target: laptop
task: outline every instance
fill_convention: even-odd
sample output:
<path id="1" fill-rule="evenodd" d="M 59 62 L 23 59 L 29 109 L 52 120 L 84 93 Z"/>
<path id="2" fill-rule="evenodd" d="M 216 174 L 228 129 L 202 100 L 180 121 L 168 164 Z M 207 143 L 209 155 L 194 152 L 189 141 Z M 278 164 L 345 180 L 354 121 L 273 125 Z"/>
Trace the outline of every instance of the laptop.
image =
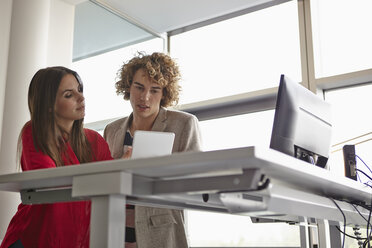
<path id="1" fill-rule="evenodd" d="M 150 157 L 170 155 L 172 151 L 175 135 L 174 133 L 170 132 L 166 132 L 146 131 L 138 130 L 134 132 L 132 148 L 132 154 L 131 158 L 146 158 Z"/>

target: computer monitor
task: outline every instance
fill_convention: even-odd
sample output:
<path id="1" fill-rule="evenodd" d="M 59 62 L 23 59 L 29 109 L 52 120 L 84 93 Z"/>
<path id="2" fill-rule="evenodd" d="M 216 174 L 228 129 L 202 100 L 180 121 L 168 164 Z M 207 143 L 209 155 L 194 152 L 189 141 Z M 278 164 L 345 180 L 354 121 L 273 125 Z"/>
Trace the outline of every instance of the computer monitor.
<path id="1" fill-rule="evenodd" d="M 277 96 L 275 113 L 270 146 L 271 148 L 284 153 L 316 165 L 325 169 L 329 156 L 331 143 L 331 133 L 332 129 L 331 120 L 331 105 L 301 85 L 292 81 L 286 75 L 281 75 Z"/>

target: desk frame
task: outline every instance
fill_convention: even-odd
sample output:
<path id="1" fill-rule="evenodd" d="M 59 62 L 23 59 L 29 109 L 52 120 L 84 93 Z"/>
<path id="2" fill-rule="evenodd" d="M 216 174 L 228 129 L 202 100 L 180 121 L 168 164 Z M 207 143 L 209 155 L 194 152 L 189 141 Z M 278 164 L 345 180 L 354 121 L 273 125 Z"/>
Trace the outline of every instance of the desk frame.
<path id="1" fill-rule="evenodd" d="M 348 225 L 357 224 L 362 226 L 366 224 L 363 218 L 368 218 L 369 211 L 359 208 L 363 216 L 359 215 L 351 205 L 339 199 L 369 204 L 372 192 L 370 188 L 350 179 L 336 176 L 327 171 L 273 150 L 254 147 L 247 147 L 218 151 L 173 154 L 169 156 L 145 159 L 118 160 L 90 163 L 82 165 L 30 171 L 0 176 L 0 190 L 5 191 L 20 192 L 23 204 L 32 204 L 81 200 L 92 200 L 90 247 L 123 247 L 124 243 L 125 203 L 131 203 L 152 206 L 202 210 L 244 215 L 293 222 L 302 222 L 308 218 L 324 219 L 336 224 L 343 221 L 343 217 L 329 197 L 335 199 L 345 214 Z M 202 194 L 208 194 L 208 201 L 203 198 Z M 308 247 L 305 243 L 300 247 Z"/>

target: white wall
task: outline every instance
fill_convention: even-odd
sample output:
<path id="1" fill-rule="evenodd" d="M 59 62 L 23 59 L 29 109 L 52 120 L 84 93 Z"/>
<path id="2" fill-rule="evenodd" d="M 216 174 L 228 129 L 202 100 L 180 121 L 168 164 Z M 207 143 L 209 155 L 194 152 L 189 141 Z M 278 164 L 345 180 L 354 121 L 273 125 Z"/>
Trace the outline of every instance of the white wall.
<path id="1" fill-rule="evenodd" d="M 72 5 L 61 0 L 51 0 L 50 18 L 49 25 L 49 31 L 48 52 L 47 56 L 48 66 L 57 66 L 55 65 L 70 67 L 72 63 L 73 32 L 74 22 L 74 17 L 75 9 Z"/>
<path id="2" fill-rule="evenodd" d="M 10 34 L 11 14 L 12 0 L 4 0 L 0 2 L 0 30 L 1 34 L 0 43 L 0 130 L 2 130 L 2 121 L 4 106 L 5 88 L 6 84 L 7 66 L 8 57 L 9 41 Z M 0 141 L 1 139 L 1 131 L 0 133 Z M 1 141 L 0 146 L 1 148 Z M 0 169 L 1 171 L 1 166 Z"/>
<path id="3" fill-rule="evenodd" d="M 24 123 L 29 120 L 29 115 L 27 103 L 27 96 L 28 86 L 32 77 L 38 69 L 54 65 L 63 65 L 69 67 L 72 61 L 72 50 L 74 6 L 60 0 L 0 0 L 0 27 L 1 37 L 5 37 L 5 41 L 1 41 L 0 53 L 1 57 L 0 64 L 0 75 L 0 117 L 1 123 L 0 161 L 0 174 L 16 172 L 16 150 L 18 135 Z M 0 239 L 2 239 L 11 218 L 14 214 L 20 201 L 19 194 L 15 193 L 0 192 Z"/>
<path id="4" fill-rule="evenodd" d="M 2 0 L 0 3 L 0 34 L 1 32 L 0 41 L 0 141 L 2 136 L 2 128 L 5 96 L 6 86 L 7 70 L 9 43 L 10 33 L 12 6 L 12 0 Z M 10 207 L 17 207 L 14 203 L 18 200 L 14 194 L 4 192 L 0 192 L 0 240 L 2 239 L 7 225 L 9 221 L 9 217 L 2 215 L 3 211 L 7 216 L 15 211 L 10 209 Z M 0 164 L 0 173 L 5 173 L 7 165 Z M 7 201 L 11 200 L 11 204 L 1 204 L 1 202 Z M 2 143 L 0 142 L 0 151 L 1 149 Z M 3 209 L 3 207 L 8 207 L 8 209 Z"/>

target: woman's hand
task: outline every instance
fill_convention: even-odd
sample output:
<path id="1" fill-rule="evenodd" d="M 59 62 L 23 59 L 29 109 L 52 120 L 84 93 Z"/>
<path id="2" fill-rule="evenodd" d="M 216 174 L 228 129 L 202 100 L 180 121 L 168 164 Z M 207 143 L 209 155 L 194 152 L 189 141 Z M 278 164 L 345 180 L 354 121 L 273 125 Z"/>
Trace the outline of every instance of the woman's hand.
<path id="1" fill-rule="evenodd" d="M 120 158 L 125 159 L 131 158 L 132 152 L 132 146 L 128 146 L 127 149 L 127 151 L 123 154 L 124 155 Z"/>

